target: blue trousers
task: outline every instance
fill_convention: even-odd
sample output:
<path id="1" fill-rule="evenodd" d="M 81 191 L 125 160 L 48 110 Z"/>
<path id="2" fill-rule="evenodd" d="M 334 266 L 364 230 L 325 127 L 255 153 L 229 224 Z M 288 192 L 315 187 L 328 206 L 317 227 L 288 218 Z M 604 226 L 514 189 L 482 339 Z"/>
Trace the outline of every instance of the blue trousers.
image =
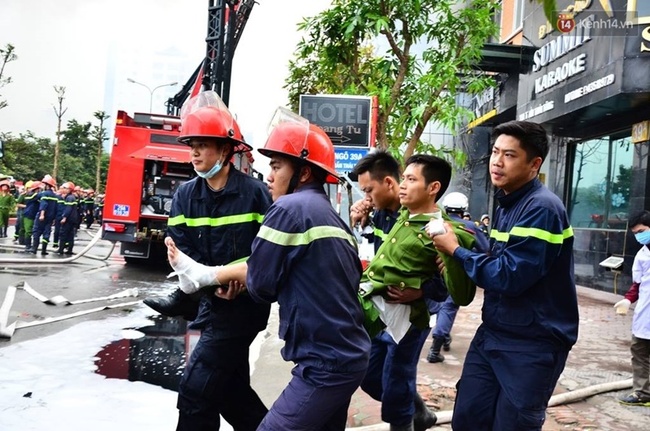
<path id="1" fill-rule="evenodd" d="M 335 373 L 299 364 L 292 369 L 292 379 L 275 402 L 259 426 L 258 431 L 296 431 L 303 430 L 326 431 L 342 431 L 346 429 L 347 414 L 352 395 L 358 387 L 365 374 L 365 370 L 351 373 Z"/>
<path id="2" fill-rule="evenodd" d="M 179 412 L 177 431 L 217 431 L 220 426 L 220 415 L 238 431 L 255 431 L 268 410 L 250 385 L 249 348 L 255 336 L 226 339 L 215 338 L 209 326 L 202 334 L 190 357 L 180 383 L 177 405 Z"/>
<path id="3" fill-rule="evenodd" d="M 432 331 L 432 337 L 438 339 L 443 339 L 448 343 L 450 340 L 450 335 L 459 307 L 459 306 L 454 303 L 450 294 L 444 302 L 427 301 L 430 314 L 436 314 L 436 325 Z"/>
<path id="4" fill-rule="evenodd" d="M 41 221 L 37 215 L 34 225 L 32 237 L 32 247 L 36 249 L 41 244 L 48 244 L 49 242 L 52 226 L 54 220 L 52 218 Z"/>
<path id="5" fill-rule="evenodd" d="M 383 421 L 397 426 L 407 424 L 411 421 L 415 411 L 414 400 L 416 389 L 417 366 L 421 350 L 429 331 L 429 328 L 421 329 L 412 326 L 398 345 L 387 332 L 382 331 L 372 340 L 369 366 L 364 379 L 360 387 L 375 400 L 381 401 L 381 415 Z"/>
<path id="6" fill-rule="evenodd" d="M 452 421 L 452 430 L 459 431 L 540 431 L 544 422 L 546 407 L 566 362 L 569 351 L 533 352 L 515 352 L 485 348 L 483 334 L 480 328 L 470 345 L 464 364 L 460 380 L 457 384 L 457 394 Z"/>

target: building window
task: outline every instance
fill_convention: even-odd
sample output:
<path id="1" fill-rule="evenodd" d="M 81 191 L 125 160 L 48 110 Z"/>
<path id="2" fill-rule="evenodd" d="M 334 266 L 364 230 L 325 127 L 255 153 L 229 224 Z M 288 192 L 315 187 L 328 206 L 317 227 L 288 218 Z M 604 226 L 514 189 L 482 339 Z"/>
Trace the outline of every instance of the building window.
<path id="1" fill-rule="evenodd" d="M 524 10 L 524 0 L 514 0 L 513 22 L 512 33 L 523 26 Z"/>
<path id="2" fill-rule="evenodd" d="M 576 145 L 572 179 L 571 198 L 569 206 L 571 223 L 574 228 L 626 229 L 629 209 L 633 155 L 631 139 L 627 137 L 604 137 L 583 142 Z"/>
<path id="3" fill-rule="evenodd" d="M 650 1 L 646 0 L 628 0 L 628 14 L 627 19 L 637 24 L 643 25 L 644 24 L 650 24 Z"/>

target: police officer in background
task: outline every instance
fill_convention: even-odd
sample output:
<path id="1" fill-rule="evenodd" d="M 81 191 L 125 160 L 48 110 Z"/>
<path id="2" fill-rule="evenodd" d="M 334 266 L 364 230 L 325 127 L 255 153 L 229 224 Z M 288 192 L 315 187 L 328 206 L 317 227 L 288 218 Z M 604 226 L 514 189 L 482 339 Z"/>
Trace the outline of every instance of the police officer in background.
<path id="1" fill-rule="evenodd" d="M 63 210 L 59 221 L 60 229 L 60 233 L 58 251 L 57 251 L 59 255 L 73 255 L 74 238 L 78 214 L 76 197 L 74 196 L 73 192 L 75 185 L 71 182 L 65 182 L 60 189 L 61 200 L 63 203 Z"/>

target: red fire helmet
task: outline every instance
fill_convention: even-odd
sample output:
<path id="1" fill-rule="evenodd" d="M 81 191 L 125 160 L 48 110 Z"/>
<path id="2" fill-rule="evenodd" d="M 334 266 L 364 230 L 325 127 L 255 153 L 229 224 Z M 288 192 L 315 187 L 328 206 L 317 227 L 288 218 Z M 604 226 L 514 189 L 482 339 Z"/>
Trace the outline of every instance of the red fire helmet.
<path id="1" fill-rule="evenodd" d="M 324 131 L 314 124 L 310 124 L 308 120 L 284 108 L 279 107 L 276 112 L 270 125 L 270 132 L 265 145 L 259 152 L 270 158 L 274 153 L 299 159 L 321 168 L 329 174 L 326 179 L 327 183 L 335 184 L 339 183 L 339 176 L 335 169 L 335 154 L 333 145 L 330 139 Z"/>
<path id="2" fill-rule="evenodd" d="M 252 147 L 246 144 L 240 129 L 237 123 L 229 110 L 218 95 L 213 91 L 205 91 L 187 101 L 183 106 L 181 112 L 181 134 L 178 139 L 178 141 L 188 145 L 192 138 L 214 138 L 222 140 L 226 140 L 232 144 L 235 152 L 241 152 L 250 151 Z"/>

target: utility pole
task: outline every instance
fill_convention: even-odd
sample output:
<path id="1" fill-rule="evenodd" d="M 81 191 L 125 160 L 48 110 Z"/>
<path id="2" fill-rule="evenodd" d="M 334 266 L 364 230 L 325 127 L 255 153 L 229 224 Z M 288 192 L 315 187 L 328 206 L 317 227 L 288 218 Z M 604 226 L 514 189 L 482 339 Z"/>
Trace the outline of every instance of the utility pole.
<path id="1" fill-rule="evenodd" d="M 61 133 L 61 124 L 63 116 L 67 110 L 67 108 L 63 109 L 63 102 L 65 98 L 65 94 L 66 88 L 62 86 L 56 86 L 55 84 L 54 89 L 57 94 L 58 105 L 58 109 L 54 105 L 53 108 L 58 120 L 57 124 L 56 141 L 55 146 L 54 161 L 52 175 L 55 179 L 57 178 L 60 147 Z"/>
<path id="2" fill-rule="evenodd" d="M 101 175 L 101 160 L 103 145 L 105 138 L 105 130 L 103 125 L 104 121 L 110 117 L 106 112 L 102 111 L 97 111 L 93 114 L 96 119 L 100 120 L 100 124 L 96 131 L 96 136 L 98 143 L 97 153 L 96 174 L 96 183 L 95 190 L 98 195 L 100 193 Z"/>

